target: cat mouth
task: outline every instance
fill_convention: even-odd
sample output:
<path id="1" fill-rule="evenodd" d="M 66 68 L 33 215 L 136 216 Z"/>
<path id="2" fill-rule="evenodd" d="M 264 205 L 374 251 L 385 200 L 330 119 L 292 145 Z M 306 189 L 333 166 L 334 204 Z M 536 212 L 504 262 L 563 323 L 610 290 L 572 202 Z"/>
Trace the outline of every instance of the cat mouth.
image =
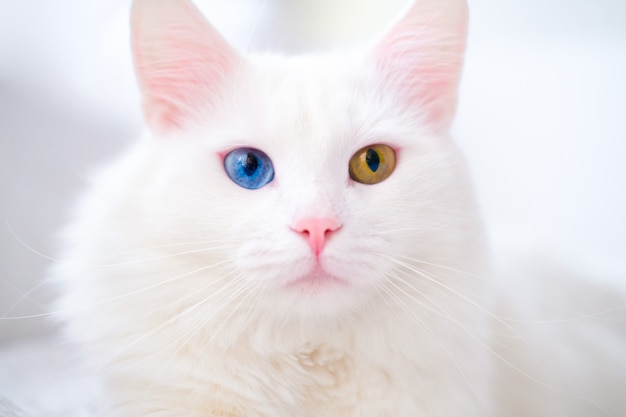
<path id="1" fill-rule="evenodd" d="M 325 292 L 337 288 L 344 288 L 350 285 L 344 280 L 329 273 L 319 266 L 315 266 L 311 271 L 304 275 L 295 279 L 291 280 L 287 283 L 286 288 L 299 290 L 303 292 L 316 294 L 317 293 Z"/>

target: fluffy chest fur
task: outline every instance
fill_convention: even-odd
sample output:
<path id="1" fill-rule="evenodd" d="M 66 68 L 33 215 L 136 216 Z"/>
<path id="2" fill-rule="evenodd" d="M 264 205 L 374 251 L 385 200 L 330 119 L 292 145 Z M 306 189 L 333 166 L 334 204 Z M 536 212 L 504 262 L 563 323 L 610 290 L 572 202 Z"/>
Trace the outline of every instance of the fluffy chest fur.
<path id="1" fill-rule="evenodd" d="M 219 346 L 201 337 L 201 330 L 191 338 L 182 339 L 174 323 L 138 343 L 135 335 L 129 337 L 123 351 L 110 358 L 111 349 L 120 349 L 119 341 L 97 354 L 102 358 L 110 359 L 103 371 L 109 384 L 115 387 L 114 415 L 216 415 L 251 416 L 333 416 L 337 415 L 368 416 L 422 415 L 445 416 L 461 409 L 471 411 L 468 416 L 485 413 L 487 400 L 483 385 L 489 371 L 486 362 L 481 360 L 486 349 L 473 337 L 458 336 L 458 326 L 475 329 L 477 324 L 464 321 L 439 327 L 436 319 L 428 319 L 431 329 L 416 333 L 416 323 L 402 312 L 395 311 L 393 321 L 372 317 L 355 319 L 347 324 L 316 329 L 286 328 L 280 330 L 267 328 L 268 317 L 260 317 L 250 323 L 251 327 L 229 346 Z M 224 332 L 233 331 L 226 325 Z"/>

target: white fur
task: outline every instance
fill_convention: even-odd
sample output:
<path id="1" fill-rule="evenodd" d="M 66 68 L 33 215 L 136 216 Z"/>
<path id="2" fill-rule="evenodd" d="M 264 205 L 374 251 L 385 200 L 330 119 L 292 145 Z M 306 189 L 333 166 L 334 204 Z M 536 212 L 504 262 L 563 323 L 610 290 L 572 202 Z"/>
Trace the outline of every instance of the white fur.
<path id="1" fill-rule="evenodd" d="M 251 57 L 221 83 L 208 106 L 197 108 L 192 122 L 166 136 L 149 134 L 120 159 L 97 175 L 66 235 L 68 249 L 63 262 L 54 270 L 66 293 L 60 303 L 70 337 L 84 345 L 93 368 L 107 383 L 112 416 L 188 417 L 225 416 L 395 416 L 490 416 L 499 400 L 508 417 L 517 412 L 506 407 L 515 401 L 497 397 L 494 365 L 504 365 L 504 374 L 523 375 L 499 352 L 490 330 L 481 228 L 463 160 L 443 129 L 429 125 L 423 108 L 408 109 L 399 92 L 388 87 L 368 55 L 285 58 L 274 56 Z M 330 217 L 338 219 L 342 227 L 329 238 L 322 260 L 324 268 L 347 283 L 317 288 L 289 287 L 289 283 L 313 267 L 314 259 L 304 238 L 290 228 L 302 217 Z M 252 191 L 237 186 L 225 174 L 220 154 L 242 145 L 261 149 L 272 158 L 277 177 L 267 187 Z M 373 185 L 354 184 L 348 177 L 348 160 L 358 149 L 374 143 L 386 143 L 398 151 L 398 167 L 386 181 Z M 496 319 L 501 331 L 520 336 L 511 326 Z"/>
<path id="2" fill-rule="evenodd" d="M 433 415 L 444 415 L 476 405 L 485 371 L 476 366 L 486 351 L 474 337 L 482 314 L 454 293 L 473 297 L 479 283 L 473 276 L 480 240 L 462 163 L 449 138 L 435 136 L 389 102 L 375 102 L 364 94 L 372 80 L 354 80 L 355 68 L 338 59 L 305 58 L 287 63 L 277 57 L 260 58 L 257 71 L 242 76 L 222 104 L 225 113 L 207 114 L 205 125 L 165 141 L 147 139 L 99 176 L 69 235 L 74 248 L 57 272 L 67 287 L 64 308 L 70 313 L 70 332 L 88 345 L 104 373 L 113 379 L 120 415 L 169 415 L 200 415 L 215 402 L 240 409 L 242 415 L 365 415 L 415 415 L 420 410 L 437 408 Z M 329 242 L 325 251 L 328 271 L 349 281 L 349 288 L 333 288 L 318 294 L 285 289 L 285 284 L 314 262 L 305 240 L 289 228 L 301 215 L 328 216 L 340 217 L 343 227 Z M 273 158 L 277 179 L 267 187 L 253 191 L 240 188 L 226 176 L 217 153 L 225 148 L 245 145 L 262 149 Z M 348 182 L 347 165 L 350 156 L 364 145 L 383 141 L 400 149 L 398 166 L 391 179 L 372 187 Z M 460 274 L 431 264 L 462 268 Z"/>

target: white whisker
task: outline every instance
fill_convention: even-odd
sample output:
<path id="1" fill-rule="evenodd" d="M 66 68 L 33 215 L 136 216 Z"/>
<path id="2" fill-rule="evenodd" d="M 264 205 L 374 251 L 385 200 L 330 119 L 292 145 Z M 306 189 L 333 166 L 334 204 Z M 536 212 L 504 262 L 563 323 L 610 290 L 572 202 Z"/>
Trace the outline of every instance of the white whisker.
<path id="1" fill-rule="evenodd" d="M 515 329 L 508 323 L 482 306 L 440 280 L 433 278 L 424 272 L 419 270 L 414 266 L 401 261 L 393 257 L 380 253 L 379 254 L 393 260 L 397 264 L 411 271 L 435 286 L 445 290 L 457 297 L 472 307 L 477 309 L 503 326 L 508 330 L 541 358 L 544 367 L 552 368 L 555 372 L 556 370 L 548 359 L 540 352 L 538 348 L 525 338 Z M 553 392 L 567 396 L 571 398 L 581 400 L 593 405 L 601 410 L 605 410 L 606 406 L 597 402 L 585 395 L 578 394 L 574 391 L 580 391 L 569 378 L 561 374 L 566 383 L 573 391 L 567 391 L 540 379 L 532 375 L 507 359 L 497 352 L 489 345 L 479 338 L 472 332 L 455 320 L 451 320 L 457 327 L 477 342 L 491 354 L 511 369 L 536 384 Z"/>
<path id="2" fill-rule="evenodd" d="M 415 314 L 415 311 L 407 306 L 398 295 L 395 294 L 383 285 L 379 285 L 379 288 L 387 294 L 391 298 L 408 314 L 410 318 L 429 334 L 437 343 L 451 361 L 471 391 L 476 395 L 478 394 L 474 391 L 475 387 L 470 381 L 458 362 L 458 360 L 453 356 L 448 348 L 438 335 L 436 335 L 432 329 L 427 325 L 425 321 Z M 386 282 L 391 283 L 391 279 Z M 401 292 L 406 295 L 404 291 Z"/>
<path id="3" fill-rule="evenodd" d="M 236 279 L 223 286 L 217 291 L 200 301 L 184 309 L 183 311 L 164 321 L 147 332 L 136 338 L 131 342 L 127 344 L 122 348 L 117 350 L 106 360 L 100 363 L 101 364 L 95 367 L 100 370 L 124 353 L 148 338 L 156 334 L 173 323 L 189 314 L 213 299 L 222 295 L 222 293 L 230 291 L 231 287 L 232 287 L 240 282 Z M 150 357 L 144 357 L 134 362 L 133 366 L 136 366 L 142 362 L 153 357 L 166 350 L 167 349 L 160 349 L 159 351 L 150 355 Z M 225 301 L 222 301 L 221 307 L 213 314 L 213 318 L 227 305 Z M 201 289 L 209 288 L 214 283 L 210 283 Z M 172 346 L 176 343 L 172 343 L 168 347 Z"/>

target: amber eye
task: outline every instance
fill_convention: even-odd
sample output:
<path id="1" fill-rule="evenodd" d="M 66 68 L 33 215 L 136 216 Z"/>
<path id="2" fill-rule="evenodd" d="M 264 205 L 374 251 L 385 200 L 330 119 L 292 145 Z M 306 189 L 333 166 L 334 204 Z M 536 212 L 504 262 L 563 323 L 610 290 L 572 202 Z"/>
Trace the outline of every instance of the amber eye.
<path id="1" fill-rule="evenodd" d="M 349 164 L 349 172 L 350 176 L 354 181 L 365 184 L 376 184 L 386 179 L 393 172 L 396 162 L 396 158 L 394 150 L 389 146 L 381 144 L 377 144 L 362 148 L 351 157 Z"/>

